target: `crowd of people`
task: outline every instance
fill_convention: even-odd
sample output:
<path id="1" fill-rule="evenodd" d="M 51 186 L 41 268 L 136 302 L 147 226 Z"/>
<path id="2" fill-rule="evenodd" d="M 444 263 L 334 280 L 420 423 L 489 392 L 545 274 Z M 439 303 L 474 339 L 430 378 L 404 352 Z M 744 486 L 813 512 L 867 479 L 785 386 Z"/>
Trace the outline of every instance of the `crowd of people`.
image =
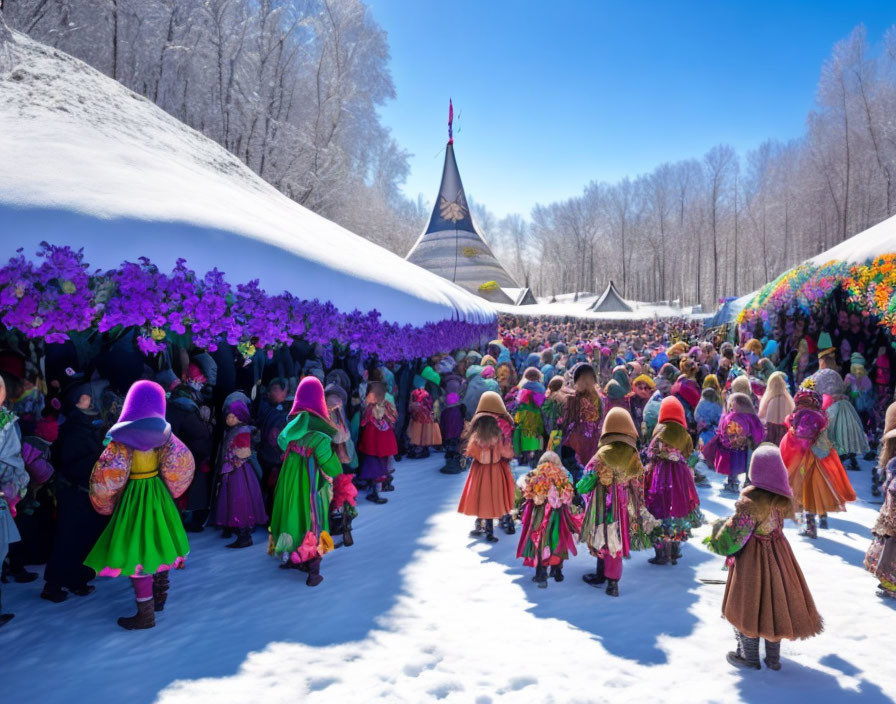
<path id="1" fill-rule="evenodd" d="M 4 583 L 29 582 L 41 576 L 27 567 L 44 564 L 42 597 L 52 603 L 92 594 L 96 575 L 132 579 L 137 612 L 117 621 L 125 629 L 150 628 L 167 601 L 170 571 L 185 566 L 191 532 L 219 530 L 227 549 L 249 548 L 261 534 L 280 568 L 299 570 L 310 588 L 322 583 L 321 561 L 329 551 L 352 545 L 361 495 L 375 511 L 400 484 L 399 462 L 444 452 L 443 474 L 467 473 L 457 511 L 474 519 L 471 537 L 495 543 L 496 529 L 519 534 L 517 552 L 539 588 L 564 580 L 563 563 L 583 545 L 597 562 L 583 581 L 618 598 L 625 559 L 645 549 L 653 566 L 673 566 L 683 559 L 682 545 L 704 521 L 697 486 L 708 486 L 706 470 L 725 476 L 723 491 L 737 497 L 734 516 L 714 524 L 704 543 L 730 565 L 722 612 L 735 628 L 738 646 L 727 658 L 738 667 L 759 669 L 759 639 L 766 640 L 766 666 L 780 669 L 780 640 L 811 637 L 821 631 L 822 620 L 782 529 L 785 519 L 798 520 L 808 540 L 827 527 L 827 516 L 857 499 L 847 471 L 860 471 L 857 457 L 878 458 L 871 481 L 874 494 L 886 494 L 865 561 L 883 598 L 896 598 L 896 414 L 886 349 L 868 365 L 860 343 L 847 343 L 839 328 L 816 331 L 801 323 L 799 340 L 785 345 L 774 338 L 749 338 L 736 345 L 708 334 L 697 321 L 670 319 L 626 323 L 501 317 L 499 338 L 478 349 L 460 350 L 426 359 L 385 365 L 338 346 L 295 345 L 251 354 L 223 344 L 212 353 L 175 347 L 148 359 L 120 339 L 91 354 L 73 344 L 11 347 L 0 353 L 0 550 Z"/>

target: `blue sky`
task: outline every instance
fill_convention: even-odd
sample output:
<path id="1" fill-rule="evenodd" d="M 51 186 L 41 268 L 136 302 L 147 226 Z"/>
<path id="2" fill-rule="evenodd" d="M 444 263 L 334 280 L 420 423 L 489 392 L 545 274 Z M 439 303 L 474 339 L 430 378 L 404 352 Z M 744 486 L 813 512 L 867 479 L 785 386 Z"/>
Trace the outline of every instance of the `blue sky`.
<path id="1" fill-rule="evenodd" d="M 367 0 L 377 21 L 388 31 L 397 98 L 380 111 L 399 142 L 413 154 L 405 193 L 432 201 L 438 186 L 445 140 L 448 98 L 453 97 L 457 116 L 455 150 L 467 192 L 499 215 L 514 211 L 527 215 L 533 205 L 575 195 L 589 180 L 613 180 L 646 172 L 662 162 L 701 156 L 712 146 L 725 141 L 743 153 L 770 137 L 784 140 L 801 135 L 821 68 L 834 43 L 864 21 L 871 41 L 878 43 L 887 27 L 896 22 L 896 3 L 856 0 L 804 2 L 728 1 L 623 2 L 535 0 Z"/>

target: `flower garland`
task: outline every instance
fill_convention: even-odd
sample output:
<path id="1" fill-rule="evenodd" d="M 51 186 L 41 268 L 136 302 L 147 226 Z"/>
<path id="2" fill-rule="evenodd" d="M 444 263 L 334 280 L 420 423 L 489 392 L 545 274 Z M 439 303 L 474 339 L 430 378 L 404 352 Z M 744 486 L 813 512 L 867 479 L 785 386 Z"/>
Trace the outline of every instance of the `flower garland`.
<path id="1" fill-rule="evenodd" d="M 124 263 L 112 271 L 90 273 L 82 251 L 43 243 L 37 254 L 38 264 L 25 257 L 21 248 L 0 271 L 0 323 L 31 338 L 40 338 L 49 343 L 66 342 L 70 334 L 95 329 L 102 333 L 136 327 L 138 348 L 146 355 L 161 352 L 169 341 L 178 341 L 214 352 L 220 339 L 239 347 L 243 353 L 290 344 L 297 338 L 325 345 L 335 341 L 387 361 L 420 358 L 462 347 L 476 346 L 495 336 L 496 324 L 448 320 L 416 326 L 384 322 L 378 310 L 342 312 L 330 302 L 300 299 L 287 292 L 273 296 L 261 289 L 257 280 L 233 287 L 216 268 L 200 276 L 179 259 L 170 275 L 163 272 L 147 258 Z"/>

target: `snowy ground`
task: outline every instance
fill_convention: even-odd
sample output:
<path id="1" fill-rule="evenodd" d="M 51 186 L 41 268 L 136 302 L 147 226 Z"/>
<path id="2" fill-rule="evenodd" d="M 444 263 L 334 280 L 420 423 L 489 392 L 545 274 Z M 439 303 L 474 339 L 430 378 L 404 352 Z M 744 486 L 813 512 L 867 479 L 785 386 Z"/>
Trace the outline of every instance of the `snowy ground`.
<path id="1" fill-rule="evenodd" d="M 211 530 L 192 537 L 193 551 L 184 571 L 173 574 L 170 600 L 153 631 L 123 632 L 114 619 L 133 610 L 127 579 L 99 580 L 96 594 L 56 605 L 39 599 L 40 582 L 3 587 L 4 606 L 18 616 L 0 632 L 4 689 L 17 704 L 67 702 L 89 695 L 94 702 L 126 701 L 132 704 L 218 702 L 503 702 L 661 701 L 666 702 L 883 702 L 896 697 L 896 673 L 890 652 L 896 609 L 874 596 L 875 580 L 861 566 L 878 506 L 868 501 L 869 471 L 850 474 L 861 498 L 814 542 L 799 537 L 793 525 L 786 530 L 827 625 L 824 634 L 808 641 L 783 643 L 783 670 L 743 673 L 728 666 L 723 657 L 733 643 L 731 629 L 719 614 L 723 586 L 702 584 L 698 578 L 724 578 L 721 560 L 692 540 L 678 566 L 655 567 L 639 552 L 626 564 L 618 600 L 584 584 L 580 577 L 595 564 L 585 551 L 566 566 L 567 580 L 539 591 L 514 554 L 518 536 L 504 536 L 493 547 L 467 538 L 471 520 L 454 512 L 464 478 L 439 475 L 440 457 L 398 464 L 397 489 L 384 507 L 361 503 L 354 547 L 339 549 L 324 558 L 324 584 L 308 589 L 300 572 L 279 570 L 266 554 L 260 530 L 253 548 L 231 552 Z M 700 490 L 707 518 L 728 514 L 733 503 L 714 486 Z"/>

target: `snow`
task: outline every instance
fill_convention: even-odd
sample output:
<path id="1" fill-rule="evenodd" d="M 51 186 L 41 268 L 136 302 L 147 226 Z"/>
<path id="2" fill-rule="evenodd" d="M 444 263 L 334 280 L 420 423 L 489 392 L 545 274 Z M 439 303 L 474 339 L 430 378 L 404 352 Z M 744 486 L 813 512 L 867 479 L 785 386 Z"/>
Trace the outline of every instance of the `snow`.
<path id="1" fill-rule="evenodd" d="M 879 255 L 896 253 L 896 216 L 892 216 L 872 227 L 847 239 L 835 246 L 808 260 L 810 264 L 821 265 L 836 260 L 851 263 L 862 263 Z"/>
<path id="2" fill-rule="evenodd" d="M 18 615 L 0 631 L 6 689 L 17 704 L 70 702 L 76 689 L 96 701 L 173 704 L 266 702 L 587 702 L 612 701 L 813 703 L 894 701 L 896 674 L 889 655 L 896 609 L 874 596 L 876 580 L 861 568 L 878 506 L 869 501 L 869 469 L 850 475 L 861 498 L 814 541 L 798 537 L 795 524 L 785 530 L 827 625 L 824 633 L 813 639 L 782 644 L 782 671 L 739 672 L 723 658 L 734 642 L 731 628 L 719 615 L 724 586 L 701 584 L 699 578 L 724 579 L 723 559 L 708 553 L 697 538 L 684 546 L 684 559 L 676 566 L 652 567 L 642 551 L 626 562 L 618 600 L 582 583 L 581 576 L 595 567 L 585 548 L 565 566 L 566 580 L 540 591 L 515 556 L 518 534 L 489 545 L 466 537 L 472 520 L 454 513 L 465 477 L 439 475 L 440 457 L 397 464 L 396 490 L 383 507 L 360 501 L 353 548 L 341 548 L 323 558 L 323 585 L 309 590 L 300 572 L 279 570 L 265 551 L 263 532 L 257 530 L 255 547 L 228 551 L 213 531 L 191 536 L 192 552 L 184 570 L 173 574 L 169 601 L 154 630 L 126 632 L 115 626 L 115 617 L 133 612 L 131 591 L 126 579 L 99 579 L 97 593 L 57 605 L 38 599 L 41 583 L 3 586 L 4 607 Z M 711 475 L 712 487 L 700 490 L 704 513 L 711 519 L 731 513 L 733 500 L 720 495 L 721 480 Z"/>
<path id="3" fill-rule="evenodd" d="M 494 319 L 494 311 L 485 301 L 315 214 L 279 193 L 223 148 L 84 63 L 14 32 L 12 41 L 0 48 L 0 231 L 4 259 L 20 246 L 32 257 L 42 240 L 84 248 L 87 262 L 103 270 L 145 255 L 165 269 L 182 256 L 200 272 L 218 266 L 234 284 L 257 278 L 271 295 L 287 290 L 300 297 L 330 300 L 342 311 L 379 309 L 385 321 L 416 324 L 457 318 L 479 323 Z"/>
<path id="4" fill-rule="evenodd" d="M 638 320 L 675 317 L 691 317 L 692 307 L 682 307 L 661 303 L 649 303 L 626 300 L 634 310 L 630 312 L 613 312 L 599 313 L 587 310 L 599 297 L 599 295 L 587 294 L 580 294 L 578 301 L 573 300 L 576 294 L 561 294 L 556 296 L 556 303 L 550 303 L 551 297 L 538 297 L 538 304 L 521 306 L 502 304 L 492 304 L 498 311 L 515 315 L 571 317 L 599 320 Z"/>

